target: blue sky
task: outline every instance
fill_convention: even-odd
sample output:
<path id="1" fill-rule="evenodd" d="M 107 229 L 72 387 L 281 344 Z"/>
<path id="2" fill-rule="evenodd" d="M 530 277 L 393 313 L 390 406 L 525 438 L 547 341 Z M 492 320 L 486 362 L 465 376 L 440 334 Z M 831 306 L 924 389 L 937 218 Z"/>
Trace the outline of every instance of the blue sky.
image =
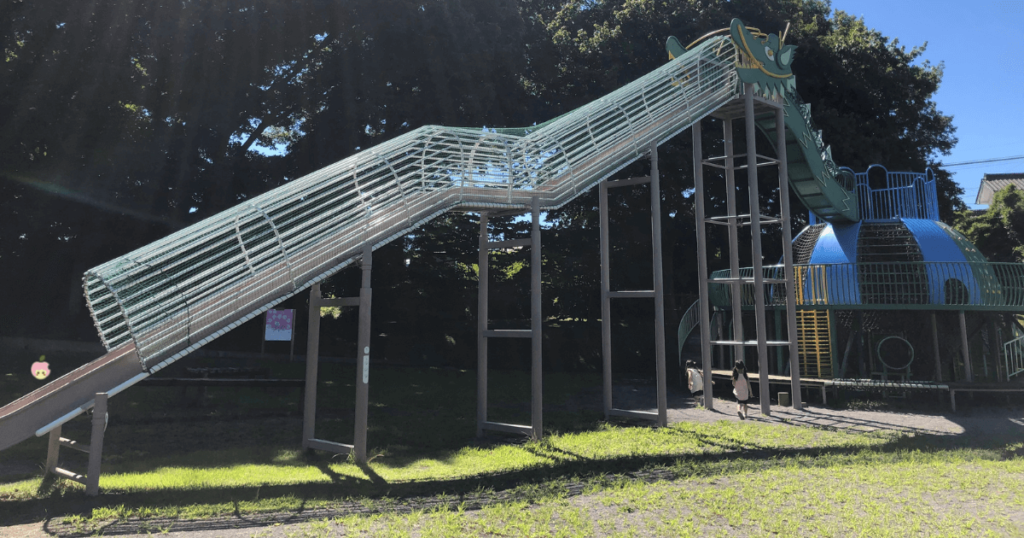
<path id="1" fill-rule="evenodd" d="M 1024 16 L 1024 0 L 883 0 L 832 0 L 833 8 L 863 18 L 866 25 L 910 48 L 928 42 L 923 58 L 935 63 L 944 62 L 944 80 L 934 99 L 939 110 L 948 115 L 953 115 L 959 141 L 949 156 L 941 157 L 946 164 L 1024 155 Z M 971 207 L 983 207 L 973 205 L 982 175 L 988 173 L 1024 172 L 1024 159 L 1010 161 L 950 167 L 955 179 L 965 191 L 963 198 Z"/>

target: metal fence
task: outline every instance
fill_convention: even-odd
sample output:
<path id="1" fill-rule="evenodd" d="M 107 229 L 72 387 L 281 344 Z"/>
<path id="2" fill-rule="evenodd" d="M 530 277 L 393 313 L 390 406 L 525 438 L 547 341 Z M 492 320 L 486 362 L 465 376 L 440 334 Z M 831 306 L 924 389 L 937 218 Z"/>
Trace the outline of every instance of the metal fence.
<path id="1" fill-rule="evenodd" d="M 841 307 L 853 309 L 900 309 L 1024 311 L 1024 264 L 981 262 L 881 262 L 877 263 L 795 265 L 796 305 L 807 307 Z M 729 278 L 729 269 L 713 272 L 709 286 L 709 294 L 713 304 L 724 308 L 731 304 L 728 284 L 713 282 L 717 278 Z M 764 284 L 766 306 L 785 306 L 785 284 Z M 743 306 L 754 305 L 754 284 L 744 284 L 741 288 Z M 764 279 L 784 279 L 783 266 L 768 266 L 764 268 Z M 752 268 L 742 268 L 740 278 L 752 278 Z"/>
<path id="2" fill-rule="evenodd" d="M 730 38 L 720 37 L 709 41 L 613 93 L 540 126 L 521 129 L 479 129 L 426 126 L 349 157 L 84 273 L 85 296 L 103 343 L 110 350 L 133 342 L 145 368 L 152 373 L 352 262 L 366 242 L 379 247 L 452 209 L 528 208 L 532 197 L 540 197 L 543 209 L 557 208 L 632 162 L 644 156 L 652 142 L 664 142 L 740 94 L 735 65 L 736 52 Z"/>
<path id="3" fill-rule="evenodd" d="M 1004 344 L 1004 352 L 1007 380 L 1024 372 L 1024 336 L 1019 337 L 1009 341 Z"/>
<path id="4" fill-rule="evenodd" d="M 863 173 L 854 173 L 858 198 L 861 220 L 893 220 L 899 218 L 939 220 L 936 183 L 933 172 L 928 168 L 925 173 L 903 172 L 890 172 L 880 165 L 872 165 Z M 878 169 L 885 174 L 885 187 L 872 187 L 870 177 L 874 169 Z M 852 172 L 849 168 L 843 169 Z"/>

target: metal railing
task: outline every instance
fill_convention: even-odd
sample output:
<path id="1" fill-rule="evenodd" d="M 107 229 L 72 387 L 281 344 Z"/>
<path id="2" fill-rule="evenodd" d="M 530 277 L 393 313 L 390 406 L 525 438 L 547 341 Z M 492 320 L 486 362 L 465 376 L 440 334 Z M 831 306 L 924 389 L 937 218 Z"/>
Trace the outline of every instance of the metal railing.
<path id="1" fill-rule="evenodd" d="M 682 317 L 679 324 L 677 333 L 679 364 L 681 369 L 683 367 L 682 358 L 682 353 L 685 343 L 693 329 L 699 325 L 700 321 L 700 300 L 693 303 L 687 310 Z"/>
<path id="2" fill-rule="evenodd" d="M 890 172 L 880 165 L 872 165 L 865 172 L 853 174 L 856 179 L 856 184 L 861 220 L 894 220 L 898 218 L 923 219 L 935 221 L 939 220 L 936 183 L 934 173 L 928 168 L 925 173 L 905 172 Z M 885 188 L 872 188 L 869 176 L 875 168 L 885 172 Z M 843 169 L 852 173 L 847 167 Z"/>
<path id="3" fill-rule="evenodd" d="M 1020 331 L 1014 327 L 1014 334 L 1020 335 L 1015 338 L 1005 343 L 1004 344 L 1004 357 L 1006 370 L 1005 371 L 1007 380 L 1017 375 L 1024 373 L 1024 334 L 1020 334 Z"/>
<path id="4" fill-rule="evenodd" d="M 875 263 L 795 265 L 796 302 L 798 306 L 811 307 L 822 306 L 858 309 L 900 309 L 1024 311 L 1024 264 L 983 262 L 879 262 Z M 729 269 L 713 272 L 709 284 L 709 295 L 713 305 L 727 307 L 731 304 L 728 284 L 713 282 L 717 278 L 729 278 Z M 785 284 L 774 283 L 764 285 L 766 306 L 785 306 Z M 764 279 L 784 280 L 783 266 L 768 266 L 764 268 Z M 754 284 L 743 284 L 741 288 L 743 306 L 754 305 Z M 740 278 L 752 278 L 752 268 L 742 268 Z"/>
<path id="5" fill-rule="evenodd" d="M 530 128 L 501 130 L 425 126 L 335 163 L 86 272 L 83 278 L 86 300 L 104 346 L 111 350 L 132 341 L 147 371 L 156 371 L 352 262 L 367 242 L 377 247 L 405 234 L 447 211 L 495 208 L 529 208 L 532 198 L 539 197 L 543 209 L 556 209 L 645 154 L 652 143 L 667 140 L 739 95 L 733 42 L 723 36 L 707 42 L 611 94 L 542 125 Z"/>

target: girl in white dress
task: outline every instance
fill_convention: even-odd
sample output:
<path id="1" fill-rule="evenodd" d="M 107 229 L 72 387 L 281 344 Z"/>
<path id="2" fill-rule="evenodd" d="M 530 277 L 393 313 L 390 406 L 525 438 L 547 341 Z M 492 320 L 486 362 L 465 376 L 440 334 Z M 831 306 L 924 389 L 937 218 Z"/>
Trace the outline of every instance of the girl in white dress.
<path id="1" fill-rule="evenodd" d="M 688 360 L 686 364 L 688 383 L 688 387 L 692 394 L 695 400 L 695 405 L 705 405 L 703 397 L 704 383 L 703 374 L 694 361 Z"/>

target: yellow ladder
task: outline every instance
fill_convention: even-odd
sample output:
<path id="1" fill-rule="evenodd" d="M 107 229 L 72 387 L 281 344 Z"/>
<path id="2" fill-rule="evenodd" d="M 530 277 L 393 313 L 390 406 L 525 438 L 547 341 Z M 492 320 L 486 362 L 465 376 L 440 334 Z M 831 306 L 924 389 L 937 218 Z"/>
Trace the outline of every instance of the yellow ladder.
<path id="1" fill-rule="evenodd" d="M 832 360 L 830 312 L 826 310 L 797 310 L 796 315 L 797 321 L 798 353 L 800 368 L 800 375 L 804 377 L 824 379 L 829 379 L 833 378 L 832 365 Z"/>

